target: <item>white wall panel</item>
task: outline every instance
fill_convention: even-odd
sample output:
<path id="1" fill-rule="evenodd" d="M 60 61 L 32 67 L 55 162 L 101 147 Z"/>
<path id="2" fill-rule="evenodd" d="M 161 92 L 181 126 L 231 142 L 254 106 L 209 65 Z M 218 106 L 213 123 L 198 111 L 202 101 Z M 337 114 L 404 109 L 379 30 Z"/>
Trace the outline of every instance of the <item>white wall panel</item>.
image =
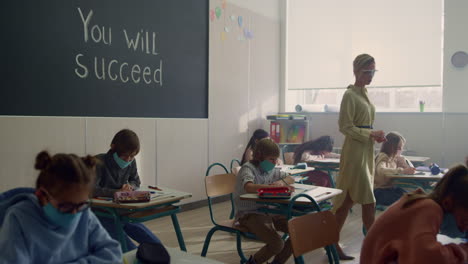
<path id="1" fill-rule="evenodd" d="M 43 150 L 48 150 L 51 154 L 62 153 L 74 153 L 80 155 L 85 153 L 84 141 L 85 127 L 84 118 L 39 117 L 0 117 L 1 128 L 0 131 L 0 165 L 0 192 L 16 187 L 23 186 L 34 186 L 38 172 L 34 168 L 35 158 L 38 153 Z"/>
<path id="2" fill-rule="evenodd" d="M 159 119 L 157 122 L 157 165 L 158 163 L 157 172 L 158 177 L 157 182 L 158 186 L 164 186 L 192 193 L 192 199 L 183 200 L 183 203 L 206 199 L 204 182 L 205 172 L 208 165 L 208 120 L 180 119 Z"/>

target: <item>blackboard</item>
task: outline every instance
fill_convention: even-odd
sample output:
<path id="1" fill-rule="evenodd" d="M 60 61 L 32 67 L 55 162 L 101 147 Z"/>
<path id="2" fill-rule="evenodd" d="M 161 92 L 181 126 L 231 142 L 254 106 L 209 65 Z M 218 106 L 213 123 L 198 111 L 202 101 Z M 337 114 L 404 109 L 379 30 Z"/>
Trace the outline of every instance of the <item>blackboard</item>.
<path id="1" fill-rule="evenodd" d="M 182 118 L 208 118 L 208 71 L 209 5 L 208 0 L 54 0 L 41 1 L 33 0 L 2 1 L 1 14 L 1 92 L 0 115 L 57 116 L 143 117 Z"/>

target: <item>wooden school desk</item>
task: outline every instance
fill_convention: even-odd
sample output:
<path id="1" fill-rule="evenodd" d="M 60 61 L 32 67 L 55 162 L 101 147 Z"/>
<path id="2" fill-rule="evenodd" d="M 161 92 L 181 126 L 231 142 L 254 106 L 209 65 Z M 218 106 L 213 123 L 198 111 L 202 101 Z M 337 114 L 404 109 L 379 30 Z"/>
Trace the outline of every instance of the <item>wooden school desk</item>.
<path id="1" fill-rule="evenodd" d="M 433 175 L 429 172 L 425 172 L 417 171 L 416 172 L 413 176 L 413 174 L 386 174 L 387 177 L 392 178 L 394 183 L 403 187 L 408 185 L 408 184 L 423 188 L 426 192 L 431 190 L 432 189 L 431 184 L 435 182 L 437 182 L 442 178 L 444 174 L 441 173 L 437 175 Z"/>
<path id="2" fill-rule="evenodd" d="M 337 195 L 342 193 L 342 190 L 338 189 L 319 186 L 308 185 L 304 184 L 293 184 L 296 190 L 291 196 L 291 198 L 298 194 L 304 193 L 312 197 L 318 203 L 329 199 Z M 253 201 L 257 203 L 268 205 L 273 205 L 277 208 L 268 208 L 262 209 L 262 211 L 279 214 L 288 215 L 287 207 L 291 199 L 271 199 L 259 198 L 256 193 L 248 193 L 240 196 L 240 200 L 246 200 Z M 311 202 L 307 199 L 302 197 L 295 201 L 295 205 L 306 207 L 311 206 Z"/>
<path id="3" fill-rule="evenodd" d="M 180 206 L 174 205 L 184 199 L 189 198 L 193 195 L 189 193 L 161 187 L 161 191 L 147 189 L 143 188 L 138 190 L 147 190 L 152 192 L 150 201 L 142 203 L 115 203 L 112 201 L 97 199 L 91 199 L 91 207 L 96 215 L 113 219 L 116 225 L 121 227 L 116 229 L 123 252 L 127 251 L 126 235 L 123 229 L 123 224 L 127 223 L 144 222 L 157 218 L 170 215 L 171 216 L 174 228 L 179 244 L 181 250 L 186 251 L 185 245 L 176 214 L 180 211 Z"/>
<path id="4" fill-rule="evenodd" d="M 422 157 L 414 156 L 410 156 L 402 155 L 406 158 L 416 167 L 420 166 L 424 166 L 426 161 L 430 159 L 429 157 Z"/>
<path id="5" fill-rule="evenodd" d="M 335 172 L 339 171 L 340 159 L 338 158 L 327 158 L 323 159 L 319 159 L 312 161 L 307 162 L 308 166 L 314 167 L 317 170 L 325 171 L 328 175 L 330 180 L 331 185 L 333 188 L 336 187 L 335 182 L 332 176 L 332 173 Z"/>
<path id="6" fill-rule="evenodd" d="M 303 174 L 316 169 L 312 167 L 308 167 L 305 169 L 291 169 L 296 166 L 294 165 L 282 165 L 274 167 L 280 170 L 289 174 L 293 177 L 296 183 L 301 183 L 308 178 L 306 177 L 308 176 L 300 176 Z"/>
<path id="7" fill-rule="evenodd" d="M 221 262 L 196 255 L 193 255 L 189 253 L 173 248 L 166 247 L 166 249 L 170 255 L 170 259 L 171 263 L 180 264 L 221 264 Z M 123 255 L 123 264 L 136 264 L 136 255 L 137 249 L 133 250 L 128 252 Z"/>
<path id="8" fill-rule="evenodd" d="M 333 188 L 301 184 L 293 184 L 295 191 L 289 199 L 269 199 L 259 198 L 257 194 L 253 193 L 244 194 L 240 196 L 240 200 L 245 200 L 254 201 L 259 204 L 268 205 L 267 207 L 257 209 L 262 212 L 269 213 L 280 214 L 288 217 L 303 215 L 313 211 L 322 210 L 320 203 L 342 193 L 342 190 Z M 313 202 L 305 197 L 300 197 L 295 200 L 294 207 L 290 208 L 289 204 L 292 198 L 299 194 L 306 194 L 314 199 L 319 208 L 317 209 Z M 286 237 L 287 233 L 283 236 Z"/>
<path id="9" fill-rule="evenodd" d="M 296 166 L 294 165 L 279 165 L 281 166 L 277 166 L 274 168 L 279 168 L 280 170 L 289 174 L 292 176 L 299 175 L 303 174 L 307 172 L 312 171 L 316 168 L 312 167 L 308 167 L 305 169 L 292 169 Z"/>

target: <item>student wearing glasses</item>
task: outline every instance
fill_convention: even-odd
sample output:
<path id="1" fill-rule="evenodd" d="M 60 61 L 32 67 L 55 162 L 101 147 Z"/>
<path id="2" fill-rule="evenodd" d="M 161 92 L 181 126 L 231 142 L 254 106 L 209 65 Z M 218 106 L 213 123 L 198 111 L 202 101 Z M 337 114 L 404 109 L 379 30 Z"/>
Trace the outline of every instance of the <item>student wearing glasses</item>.
<path id="1" fill-rule="evenodd" d="M 122 255 L 119 243 L 111 238 L 95 216 L 89 209 L 89 197 L 93 187 L 94 177 L 95 159 L 90 156 L 80 158 L 72 154 L 57 154 L 51 157 L 48 152 L 44 151 L 37 154 L 35 166 L 40 172 L 36 182 L 35 192 L 27 192 L 24 188 L 0 201 L 0 247 L 2 252 L 0 256 L 0 263 L 121 263 Z"/>
<path id="2" fill-rule="evenodd" d="M 353 70 L 355 77 L 355 81 L 354 85 L 349 85 L 342 98 L 339 117 L 339 130 L 345 137 L 340 160 L 340 171 L 337 181 L 336 187 L 344 192 L 333 200 L 333 209 L 335 213 L 340 232 L 349 212 L 354 203 L 362 204 L 362 218 L 365 228 L 369 230 L 374 221 L 375 201 L 373 190 L 374 160 L 374 142 L 380 143 L 385 141 L 385 132 L 381 130 L 374 130 L 373 126 L 375 114 L 375 107 L 368 97 L 366 85 L 370 84 L 376 71 L 375 61 L 373 57 L 367 54 L 361 54 L 356 57 L 353 63 Z M 339 245 L 336 246 L 341 260 L 349 260 L 355 258 L 345 254 Z"/>

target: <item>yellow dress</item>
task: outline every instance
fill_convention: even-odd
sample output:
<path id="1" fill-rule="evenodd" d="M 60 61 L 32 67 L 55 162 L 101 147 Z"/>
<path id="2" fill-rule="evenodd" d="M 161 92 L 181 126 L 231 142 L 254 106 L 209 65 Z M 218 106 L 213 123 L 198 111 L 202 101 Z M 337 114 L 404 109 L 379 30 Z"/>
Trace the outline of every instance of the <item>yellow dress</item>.
<path id="1" fill-rule="evenodd" d="M 370 101 L 367 95 L 367 89 L 350 85 L 343 96 L 340 109 L 339 122 L 339 131 L 345 135 L 345 140 L 342 149 L 340 164 L 340 171 L 337 181 L 336 188 L 343 190 L 343 193 L 335 198 L 333 202 L 333 212 L 341 206 L 348 192 L 351 198 L 354 203 L 365 204 L 375 203 L 375 199 L 373 194 L 374 172 L 374 141 L 370 138 L 371 128 L 359 128 L 359 126 L 372 126 L 375 118 L 375 107 Z"/>

